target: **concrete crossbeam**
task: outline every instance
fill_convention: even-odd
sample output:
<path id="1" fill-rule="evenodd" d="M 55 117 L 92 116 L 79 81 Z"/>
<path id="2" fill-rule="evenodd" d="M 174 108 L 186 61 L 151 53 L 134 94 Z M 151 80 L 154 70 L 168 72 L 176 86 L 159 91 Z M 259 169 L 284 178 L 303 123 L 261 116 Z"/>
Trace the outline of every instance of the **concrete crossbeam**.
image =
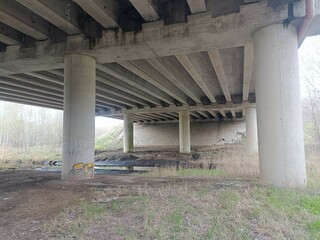
<path id="1" fill-rule="evenodd" d="M 232 109 L 237 110 L 241 110 L 245 108 L 251 107 L 255 107 L 256 105 L 255 103 L 243 102 L 244 103 L 235 104 L 231 103 L 223 104 L 219 104 L 203 105 L 201 104 L 193 106 L 177 106 L 161 107 L 149 108 L 151 107 L 146 108 L 132 109 L 125 109 L 114 111 L 116 112 L 100 113 L 104 116 L 108 116 L 119 115 L 126 113 L 133 113 L 137 114 L 150 113 L 169 113 L 183 111 L 209 111 L 207 110 L 215 111 L 219 111 L 223 112 L 223 116 L 224 115 L 226 114 L 222 111 L 230 111 Z"/>
<path id="2" fill-rule="evenodd" d="M 106 29 L 112 28 L 116 28 L 118 27 L 117 18 L 117 14 L 120 6 L 119 5 L 118 1 L 110 0 L 72 0 L 75 2 L 85 11 L 104 27 Z"/>
<path id="3" fill-rule="evenodd" d="M 19 50 L 13 53 L 5 52 L 0 54 L 0 74 L 3 74 L 3 70 L 16 73 L 21 72 L 29 72 L 62 68 L 63 66 L 63 57 L 68 53 L 76 52 L 85 54 L 93 57 L 101 64 L 116 62 L 129 61 L 148 58 L 169 56 L 232 47 L 243 46 L 252 40 L 252 34 L 262 27 L 275 23 L 281 22 L 287 18 L 287 5 L 280 6 L 275 10 L 267 6 L 265 1 L 261 2 L 245 5 L 240 8 L 240 12 L 212 18 L 210 15 L 200 14 L 189 16 L 187 23 L 183 23 L 168 25 L 164 25 L 162 21 L 144 24 L 142 31 L 122 33 L 122 31 L 108 30 L 104 31 L 102 37 L 92 49 L 88 40 L 80 36 L 76 38 L 72 37 L 68 37 L 67 42 L 51 44 L 47 42 L 39 44 L 34 48 Z M 294 4 L 295 17 L 299 18 L 305 15 L 304 1 L 299 1 Z M 21 31 L 25 31 L 26 28 L 20 23 L 24 21 L 19 21 Z M 320 15 L 320 8 L 316 8 L 316 15 Z M 92 1 L 85 0 L 89 6 Z M 51 27 L 45 26 L 46 32 Z M 29 33 L 29 35 L 37 36 L 37 34 Z M 47 36 L 40 36 L 41 39 Z M 33 16 L 29 16 L 31 20 Z M 12 25 L 9 20 L 9 25 Z"/>
<path id="4" fill-rule="evenodd" d="M 79 27 L 77 18 L 79 13 L 76 5 L 70 0 L 63 1 L 49 0 L 15 0 L 27 8 L 34 12 L 40 16 L 53 24 L 67 33 L 71 35 L 81 33 L 81 31 Z"/>
<path id="5" fill-rule="evenodd" d="M 159 19 L 159 17 L 157 13 L 156 4 L 153 0 L 129 0 L 142 17 L 146 22 L 150 22 L 155 21 Z"/>

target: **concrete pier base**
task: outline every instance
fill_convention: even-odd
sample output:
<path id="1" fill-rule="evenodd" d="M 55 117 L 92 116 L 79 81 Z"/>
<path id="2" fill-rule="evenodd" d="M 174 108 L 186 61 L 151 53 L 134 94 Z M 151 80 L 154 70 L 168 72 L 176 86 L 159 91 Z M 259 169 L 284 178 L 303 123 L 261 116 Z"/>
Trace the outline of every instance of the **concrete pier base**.
<path id="1" fill-rule="evenodd" d="M 298 45 L 296 28 L 292 25 L 285 27 L 281 24 L 266 26 L 254 33 L 254 66 L 257 109 L 259 152 L 261 178 L 263 183 L 276 186 L 285 187 L 300 187 L 306 185 L 306 172 L 303 135 L 302 110 L 300 96 L 299 70 L 298 61 Z"/>
<path id="2" fill-rule="evenodd" d="M 246 133 L 246 142 L 247 152 L 250 154 L 254 154 L 258 152 L 258 140 L 257 129 L 257 125 L 256 108 L 247 108 L 245 109 L 245 113 Z"/>
<path id="3" fill-rule="evenodd" d="M 182 111 L 180 112 L 179 113 L 179 137 L 180 153 L 190 153 L 190 116 L 189 111 Z"/>
<path id="4" fill-rule="evenodd" d="M 124 153 L 126 153 L 133 152 L 134 144 L 134 140 L 133 133 L 134 135 L 133 126 L 133 114 L 129 114 L 128 113 L 124 114 L 124 145 L 123 149 Z"/>
<path id="5" fill-rule="evenodd" d="M 63 145 L 62 168 L 62 180 L 76 180 L 94 178 L 95 125 L 95 60 L 94 58 L 78 54 L 72 54 L 65 57 L 64 86 L 64 105 L 63 128 Z"/>

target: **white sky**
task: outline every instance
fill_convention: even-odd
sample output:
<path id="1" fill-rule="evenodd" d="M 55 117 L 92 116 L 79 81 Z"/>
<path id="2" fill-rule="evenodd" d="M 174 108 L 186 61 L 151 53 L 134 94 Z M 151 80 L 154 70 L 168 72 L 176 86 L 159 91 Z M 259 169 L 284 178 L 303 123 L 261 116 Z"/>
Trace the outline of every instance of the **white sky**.
<path id="1" fill-rule="evenodd" d="M 312 78 L 311 76 L 317 76 L 318 75 L 314 73 L 313 74 L 312 69 L 308 68 L 310 61 L 315 61 L 319 67 L 320 65 L 320 47 L 315 48 L 317 47 L 315 46 L 320 46 L 320 36 L 313 36 L 315 37 L 310 37 L 305 39 L 302 45 L 300 46 L 299 51 L 299 62 L 300 74 L 301 92 L 301 96 L 302 98 L 306 96 L 306 88 L 305 90 L 306 83 L 306 79 L 308 79 Z M 320 81 L 320 79 L 316 79 L 316 81 Z"/>

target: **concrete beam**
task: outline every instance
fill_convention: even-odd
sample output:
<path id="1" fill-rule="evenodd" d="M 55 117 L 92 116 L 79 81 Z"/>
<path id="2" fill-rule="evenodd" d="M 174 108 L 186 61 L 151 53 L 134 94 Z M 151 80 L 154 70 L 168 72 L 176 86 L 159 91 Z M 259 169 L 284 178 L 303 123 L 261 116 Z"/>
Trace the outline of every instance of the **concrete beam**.
<path id="1" fill-rule="evenodd" d="M 248 101 L 249 94 L 250 88 L 250 84 L 252 77 L 253 66 L 254 60 L 254 53 L 253 44 L 254 43 L 250 42 L 244 45 L 244 62 L 243 81 L 243 101 Z"/>
<path id="2" fill-rule="evenodd" d="M 97 94 L 96 100 L 101 103 L 107 104 L 106 105 L 106 106 L 110 106 L 114 108 L 118 108 L 125 109 L 129 106 L 128 105 L 119 103 L 119 102 L 114 101 L 108 98 L 104 98 L 100 97 L 105 95 Z"/>
<path id="3" fill-rule="evenodd" d="M 119 69 L 118 68 L 118 72 L 103 65 L 97 65 L 97 69 L 118 79 L 122 81 L 127 84 L 139 89 L 144 92 L 148 93 L 152 92 L 152 95 L 165 102 L 169 104 L 174 104 L 174 101 L 169 98 L 171 97 L 160 90 L 154 87 L 143 79 L 135 78 L 132 76 L 124 75 L 125 73 Z"/>
<path id="4" fill-rule="evenodd" d="M 178 60 L 180 63 L 190 75 L 200 88 L 206 95 L 210 100 L 213 104 L 214 103 L 216 102 L 215 98 L 208 87 L 203 80 L 192 64 L 189 59 L 186 55 L 182 54 L 183 55 L 177 55 L 175 56 Z"/>
<path id="5" fill-rule="evenodd" d="M 223 109 L 219 110 L 218 109 L 219 113 L 224 117 L 222 118 L 227 118 L 225 111 L 226 110 L 221 110 Z"/>
<path id="6" fill-rule="evenodd" d="M 206 1 L 204 0 L 187 0 L 191 13 L 194 14 L 204 12 L 208 11 L 207 10 L 206 5 Z"/>
<path id="7" fill-rule="evenodd" d="M 161 102 L 155 98 L 150 95 L 140 91 L 138 89 L 134 89 L 123 82 L 122 83 L 118 81 L 116 82 L 112 81 L 109 79 L 103 78 L 105 77 L 96 76 L 96 80 L 106 85 L 110 86 L 123 92 L 127 94 L 125 95 L 132 95 L 136 97 L 144 100 L 155 105 L 161 105 Z"/>
<path id="8" fill-rule="evenodd" d="M 194 101 L 198 104 L 202 103 L 201 102 L 200 98 L 198 97 L 184 84 L 182 82 L 177 75 L 169 70 L 162 64 L 161 59 L 157 58 L 153 58 L 145 60 L 148 62 L 148 63 L 160 72 L 172 83 L 182 91 Z"/>
<path id="9" fill-rule="evenodd" d="M 117 20 L 118 16 L 118 13 L 120 5 L 119 5 L 118 1 L 108 0 L 72 0 L 75 2 L 85 11 L 98 22 L 106 29 L 115 28 L 119 27 L 118 26 Z"/>
<path id="10" fill-rule="evenodd" d="M 38 84 L 19 77 L 14 76 L 12 77 L 11 75 L 11 78 L 5 77 L 0 78 L 0 83 L 4 83 L 4 84 L 16 87 L 33 91 L 36 91 L 56 96 L 60 96 L 63 90 L 62 88 L 58 88 L 46 85 Z"/>
<path id="11" fill-rule="evenodd" d="M 63 106 L 58 104 L 52 103 L 44 102 L 40 100 L 33 100 L 20 96 L 10 96 L 6 94 L 1 94 L 0 99 L 1 99 L 5 101 L 12 101 L 17 102 L 23 104 L 31 104 L 37 106 L 44 106 L 44 105 L 49 107 L 50 105 L 53 108 L 58 108 Z"/>
<path id="12" fill-rule="evenodd" d="M 213 110 L 206 110 L 215 118 L 217 118 L 217 115 L 215 111 Z"/>
<path id="13" fill-rule="evenodd" d="M 142 17 L 146 22 L 150 22 L 155 21 L 159 19 L 159 17 L 157 13 L 157 9 L 156 4 L 153 0 L 129 0 Z"/>
<path id="14" fill-rule="evenodd" d="M 138 66 L 128 62 L 121 62 L 120 65 L 128 70 L 146 81 L 162 91 L 170 96 L 174 98 L 180 102 L 184 104 L 187 104 L 186 99 L 184 99 L 179 95 L 178 95 L 177 91 L 175 91 L 171 90 L 171 88 L 159 81 L 158 81 L 148 74 L 146 73 L 140 68 Z"/>
<path id="15" fill-rule="evenodd" d="M 40 16 L 67 33 L 71 35 L 81 33 L 78 23 L 77 17 L 79 12 L 77 6 L 70 0 L 61 1 L 51 0 L 15 0 L 35 13 Z"/>
<path id="16" fill-rule="evenodd" d="M 209 57 L 217 76 L 221 87 L 224 95 L 228 103 L 232 101 L 228 85 L 225 73 L 221 59 L 220 54 L 218 49 L 214 49 L 209 51 L 208 52 Z"/>
<path id="17" fill-rule="evenodd" d="M 14 92 L 18 94 L 26 94 L 29 96 L 34 96 L 35 100 L 36 99 L 39 97 L 51 100 L 52 101 L 54 101 L 58 99 L 63 96 L 63 93 L 53 95 L 46 93 L 41 92 L 36 89 L 32 90 L 26 90 L 26 89 L 22 87 L 13 86 L 0 82 L 0 89 L 2 89 L 10 92 L 10 91 Z"/>
<path id="18" fill-rule="evenodd" d="M 44 40 L 49 38 L 49 32 L 51 28 L 51 24 L 43 19 L 37 16 L 31 11 L 29 11 L 15 1 L 0 1 L 0 22 L 1 22 L 17 30 L 38 40 Z"/>
<path id="19" fill-rule="evenodd" d="M 96 89 L 100 91 L 101 92 L 115 96 L 128 101 L 133 102 L 136 104 L 144 105 L 148 105 L 148 103 L 144 101 L 142 101 L 138 98 L 130 94 L 120 92 L 115 89 L 111 89 L 107 86 L 105 87 L 98 84 L 96 85 Z"/>
<path id="20" fill-rule="evenodd" d="M 232 117 L 233 118 L 237 118 L 236 115 L 236 113 L 234 109 L 232 109 L 230 110 Z"/>
<path id="21" fill-rule="evenodd" d="M 255 103 L 243 102 L 244 103 L 235 104 L 231 103 L 223 104 L 219 104 L 203 105 L 201 104 L 193 106 L 188 106 L 186 105 L 182 106 L 156 107 L 152 108 L 148 107 L 149 108 L 130 109 L 126 109 L 118 110 L 113 112 L 103 113 L 102 112 L 103 116 L 107 116 L 120 115 L 124 113 L 132 113 L 136 114 L 151 113 L 169 113 L 183 111 L 206 111 L 210 110 L 215 111 L 229 111 L 232 109 L 237 110 L 241 110 L 248 107 L 255 107 L 256 105 Z"/>
<path id="22" fill-rule="evenodd" d="M 7 45 L 18 45 L 22 43 L 21 33 L 20 33 L 16 30 L 5 24 L 1 23 L 0 24 L 0 42 L 1 42 Z"/>
<path id="23" fill-rule="evenodd" d="M 25 75 L 36 78 L 52 83 L 57 84 L 63 86 L 64 84 L 63 80 L 61 81 L 58 79 L 54 79 L 56 78 L 49 77 L 40 73 L 32 72 L 34 73 L 24 73 L 24 75 Z"/>
<path id="24" fill-rule="evenodd" d="M 37 103 L 28 102 L 21 100 L 12 99 L 4 97 L 1 97 L 0 95 L 0 101 L 11 102 L 21 104 L 33 106 L 47 108 L 59 110 L 63 110 L 63 106 L 42 104 L 39 103 L 35 104 Z"/>
<path id="25" fill-rule="evenodd" d="M 206 118 L 210 118 L 210 117 L 206 112 L 202 111 L 197 111 L 197 113 Z"/>

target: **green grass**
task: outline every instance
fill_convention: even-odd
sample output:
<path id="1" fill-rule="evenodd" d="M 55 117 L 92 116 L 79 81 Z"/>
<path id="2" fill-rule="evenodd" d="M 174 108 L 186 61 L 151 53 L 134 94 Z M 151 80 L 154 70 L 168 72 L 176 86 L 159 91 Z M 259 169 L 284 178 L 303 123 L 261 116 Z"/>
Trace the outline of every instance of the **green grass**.
<path id="1" fill-rule="evenodd" d="M 98 150 L 113 149 L 117 149 L 122 147 L 122 138 L 120 137 L 123 131 L 123 127 L 121 126 L 116 126 L 101 136 L 97 138 L 96 139 L 95 144 L 95 148 Z"/>
<path id="2" fill-rule="evenodd" d="M 107 210 L 106 206 L 99 204 L 97 204 L 86 202 L 81 206 L 83 207 L 85 216 L 90 219 L 95 217 L 103 213 Z"/>

